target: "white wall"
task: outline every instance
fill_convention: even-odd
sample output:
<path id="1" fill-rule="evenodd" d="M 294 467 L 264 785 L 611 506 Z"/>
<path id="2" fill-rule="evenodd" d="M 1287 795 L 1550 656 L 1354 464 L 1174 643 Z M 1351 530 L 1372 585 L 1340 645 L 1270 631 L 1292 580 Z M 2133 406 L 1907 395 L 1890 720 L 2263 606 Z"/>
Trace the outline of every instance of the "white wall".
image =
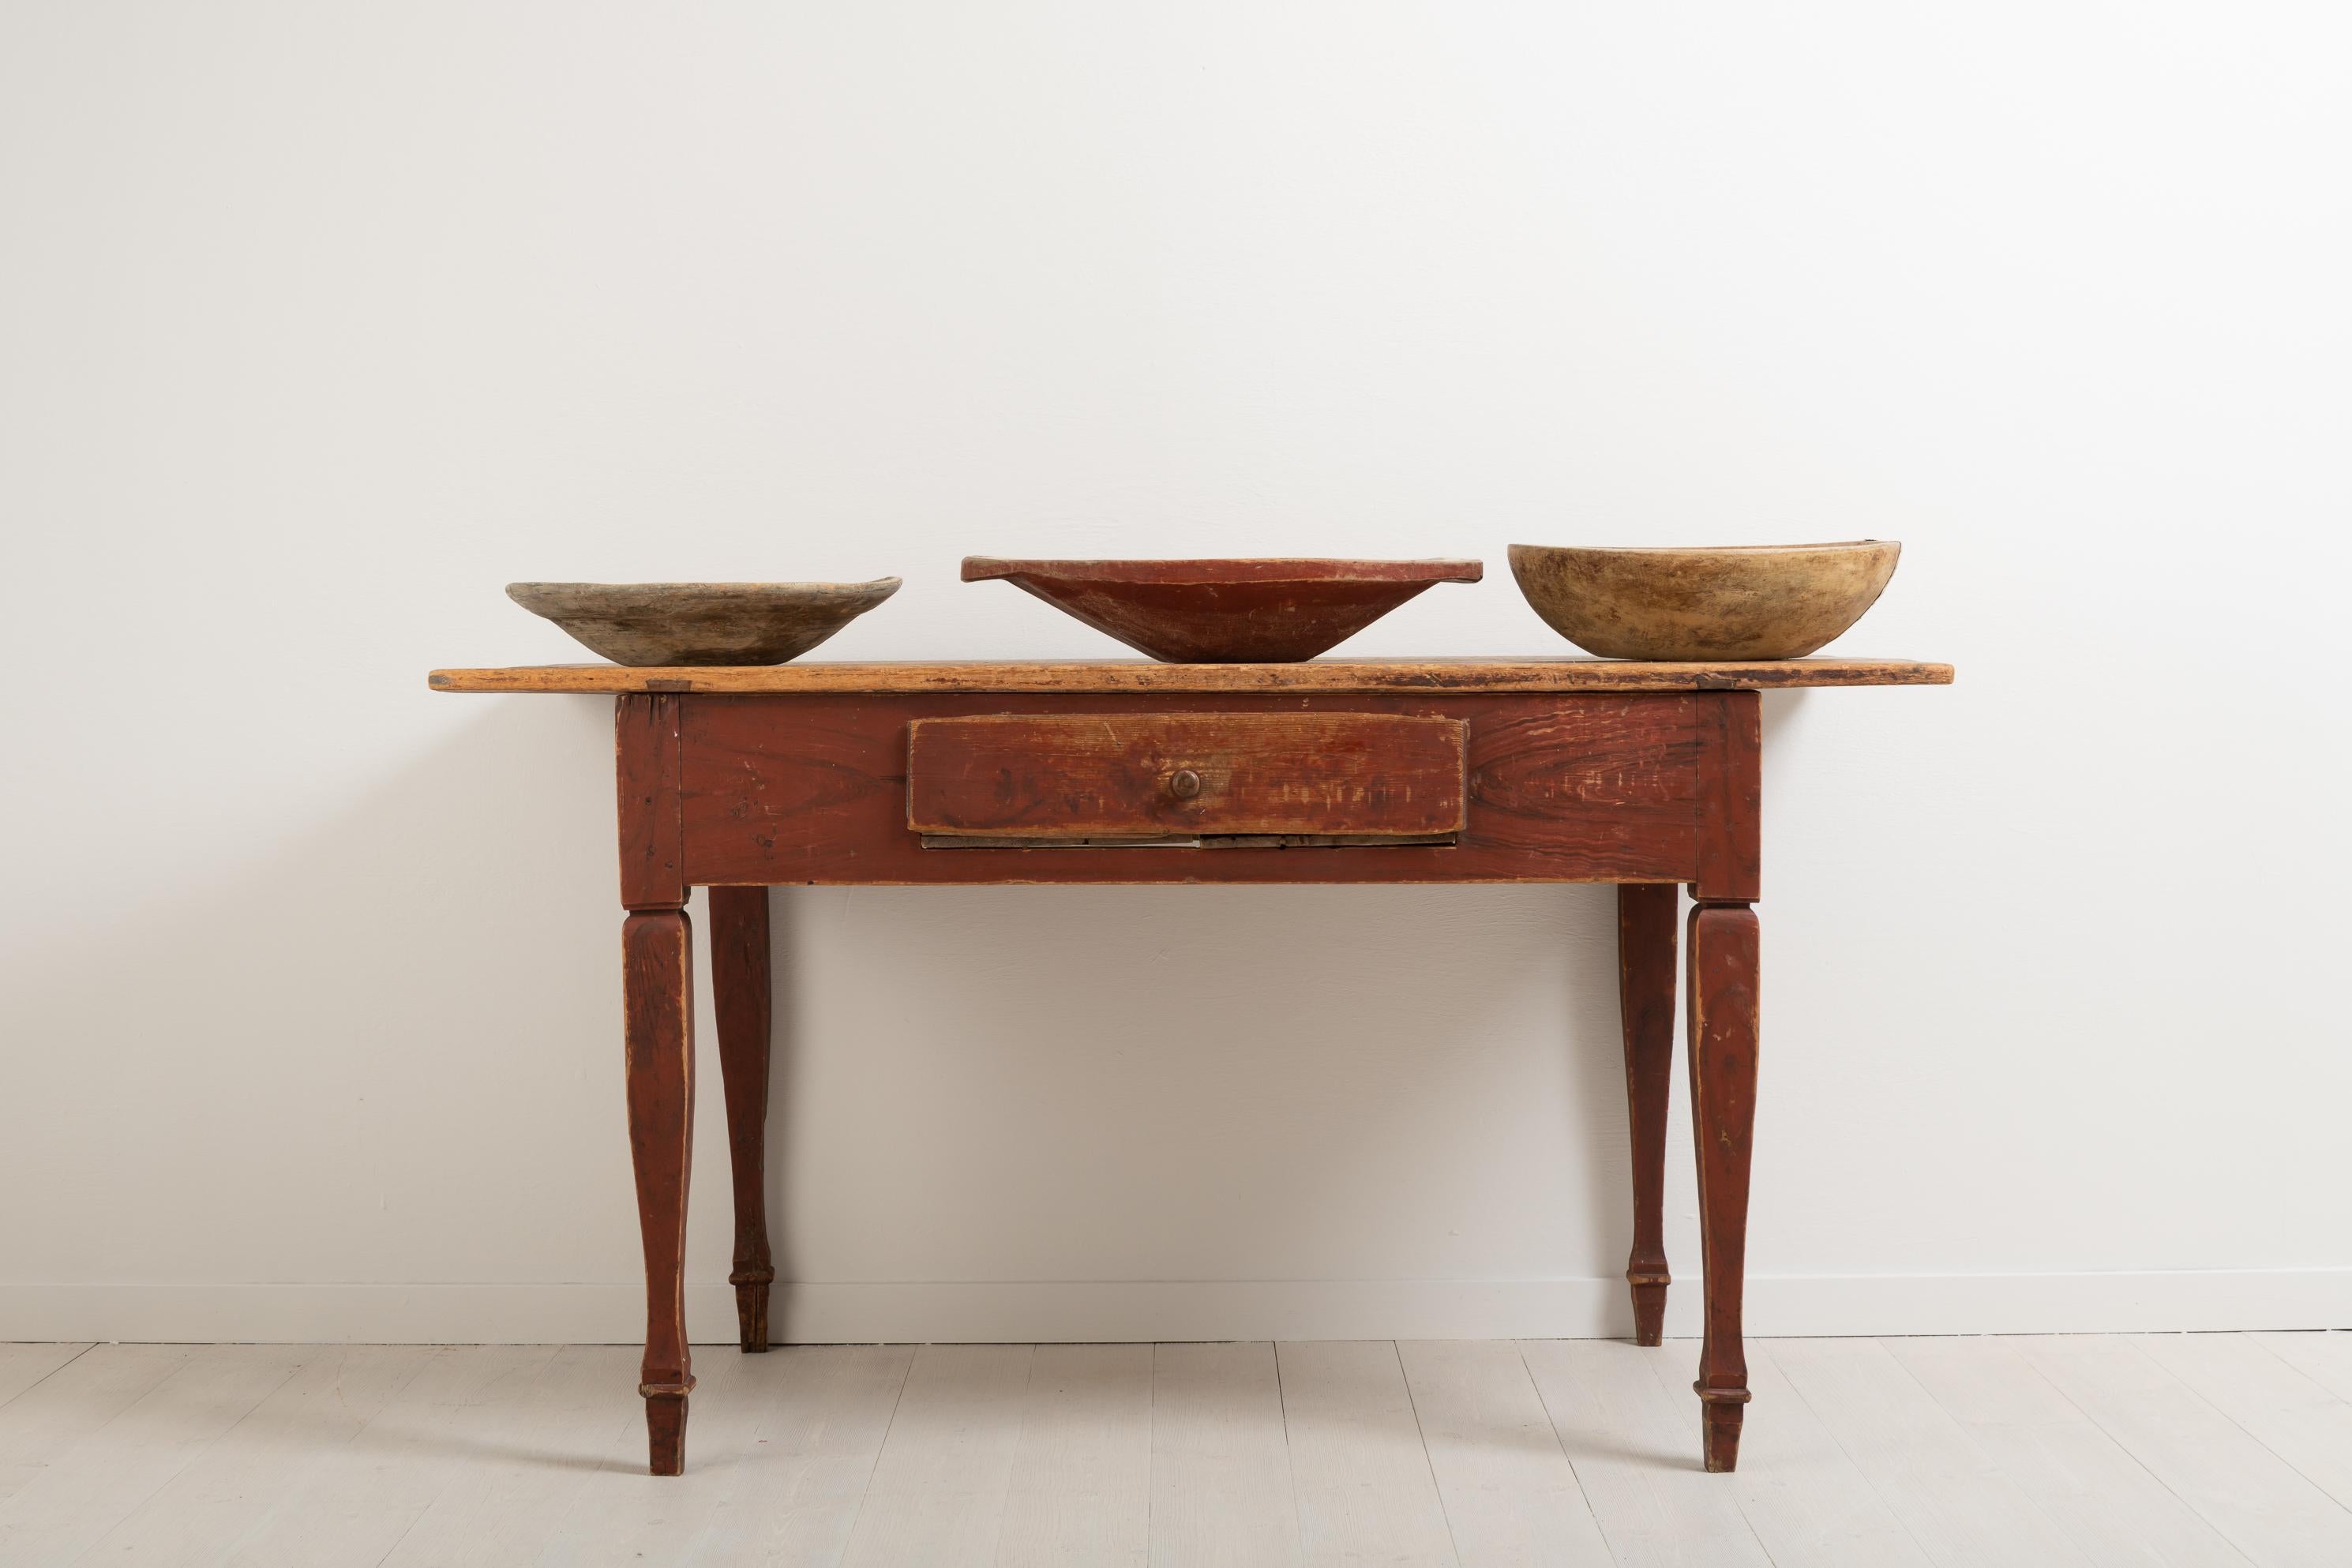
<path id="1" fill-rule="evenodd" d="M 641 1319 L 621 1100 L 607 709 L 597 700 L 429 695 L 428 666 L 567 659 L 574 649 L 499 593 L 520 578 L 908 578 L 829 658 L 1087 656 L 1117 650 L 1010 588 L 954 580 L 961 552 L 1479 554 L 1487 584 L 1434 590 L 1349 645 L 1354 653 L 1561 652 L 1508 582 L 1505 544 L 1902 538 L 1903 570 L 1843 651 L 1952 659 L 1955 688 L 1777 696 L 1767 704 L 1767 1047 L 1751 1247 L 1753 1326 L 1773 1331 L 2352 1323 L 2341 630 L 2352 498 L 2347 22 L 2326 5 L 1755 5 L 149 4 L 20 0 L 0 11 L 0 518 L 6 894 L 0 918 L 0 1336 L 634 1337 Z M 1629 1218 L 1605 889 L 785 890 L 774 1136 L 792 1332 L 856 1337 L 1617 1331 Z M 729 1333 L 723 1126 L 708 1046 L 690 1257 L 698 1332 Z M 1668 1208 L 1681 1325 L 1696 1303 L 1692 1188 L 1678 1109 Z"/>

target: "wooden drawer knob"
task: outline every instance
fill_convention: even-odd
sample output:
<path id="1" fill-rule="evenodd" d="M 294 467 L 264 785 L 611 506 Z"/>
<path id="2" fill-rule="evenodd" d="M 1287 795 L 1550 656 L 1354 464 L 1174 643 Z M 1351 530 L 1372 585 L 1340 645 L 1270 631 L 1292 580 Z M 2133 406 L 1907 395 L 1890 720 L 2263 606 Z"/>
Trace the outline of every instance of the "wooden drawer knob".
<path id="1" fill-rule="evenodd" d="M 1185 768 L 1177 770 L 1169 780 L 1169 790 L 1177 799 L 1192 799 L 1200 794 L 1202 787 L 1201 776 L 1193 770 Z"/>

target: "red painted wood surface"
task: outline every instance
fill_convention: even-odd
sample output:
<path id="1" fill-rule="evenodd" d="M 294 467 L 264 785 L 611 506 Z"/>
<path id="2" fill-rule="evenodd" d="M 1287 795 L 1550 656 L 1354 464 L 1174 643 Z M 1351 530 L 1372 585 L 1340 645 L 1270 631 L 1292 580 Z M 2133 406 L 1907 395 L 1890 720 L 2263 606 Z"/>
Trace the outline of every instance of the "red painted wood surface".
<path id="1" fill-rule="evenodd" d="M 1663 1239 L 1664 1181 L 1676 1003 L 1676 927 L 1680 891 L 1675 885 L 1631 884 L 1617 888 L 1621 1007 L 1627 1092 L 1634 1224 L 1626 1273 L 1633 1310 L 1636 1342 L 1646 1347 L 1662 1344 L 1663 1321 L 1671 1278 Z"/>
<path id="2" fill-rule="evenodd" d="M 629 1118 L 647 1272 L 648 1316 L 642 1384 L 654 1471 L 678 1473 L 692 1375 L 682 1314 L 683 1231 L 691 1145 L 693 1056 L 688 886 L 712 883 L 713 959 L 737 1200 L 736 1281 L 744 1348 L 763 1348 L 771 1265 L 763 1206 L 770 986 L 766 885 L 797 883 L 1618 881 L 1620 888 L 1621 974 L 1635 1200 L 1635 1238 L 1629 1262 L 1639 1339 L 1654 1343 L 1666 1285 L 1660 1221 L 1677 881 L 1693 884 L 1686 1000 L 1703 1253 L 1706 1331 L 1698 1383 L 1708 1468 L 1734 1468 L 1748 1392 L 1740 1328 L 1756 1074 L 1759 752 L 1759 699 L 1748 689 L 1640 692 L 1070 690 L 1017 694 L 947 690 L 893 695 L 823 692 L 745 696 L 631 691 L 619 698 L 616 733 Z M 928 849 L 908 821 L 911 738 L 927 723 L 970 741 L 976 721 L 1014 710 L 1034 717 L 1003 764 L 1016 773 L 1048 738 L 1090 729 L 1180 735 L 1305 734 L 1327 720 L 1359 736 L 1459 734 L 1459 843 L 1296 848 Z M 1251 787 L 1314 786 L 1325 749 L 1295 744 L 1252 754 L 1273 772 Z M 1049 786 L 1031 784 L 1031 795 L 1082 816 Z"/>
<path id="3" fill-rule="evenodd" d="M 737 1296 L 740 1344 L 746 1352 L 770 1349 L 769 1306 L 773 1271 L 765 1201 L 765 1146 L 772 1019 L 769 894 L 765 888 L 714 887 L 709 892 L 714 1001 L 730 1142 L 735 1228 L 733 1267 L 730 1277 Z"/>
<path id="4" fill-rule="evenodd" d="M 1007 699 L 958 695 L 922 697 L 679 698 L 688 879 L 710 884 L 1598 881 L 1687 881 L 1698 875 L 1706 749 L 1719 731 L 1709 706 L 1734 694 L 1686 693 L 1617 697 L 1363 696 L 1023 696 L 1021 711 L 1098 717 L 1153 713 L 1388 713 L 1457 719 L 1467 727 L 1468 809 L 1458 844 L 1295 848 L 927 848 L 906 821 L 908 736 L 914 721 L 1006 711 Z"/>
<path id="5" fill-rule="evenodd" d="M 1704 1408 L 1703 1455 L 1708 1471 L 1735 1469 L 1744 1407 L 1749 1397 L 1742 1339 L 1745 1249 L 1759 1049 L 1759 922 L 1752 910 L 1736 905 L 1700 905 L 1691 912 L 1688 935 L 1688 1003 L 1689 1067 L 1703 1251 L 1705 1312 L 1700 1373 L 1695 1386 Z"/>
<path id="6" fill-rule="evenodd" d="M 1704 814 L 1699 872 L 1695 880 L 1694 896 L 1708 900 L 1753 901 L 1760 897 L 1760 695 L 1755 691 L 1723 693 L 1709 700 L 1711 731 L 1706 750 L 1707 808 Z"/>
<path id="7" fill-rule="evenodd" d="M 632 911 L 623 923 L 626 1100 L 647 1284 L 647 1323 L 639 1391 L 646 1402 L 650 1470 L 656 1475 L 681 1474 L 688 1396 L 694 1385 L 685 1325 L 682 1289 L 684 1243 L 690 1171 L 694 1078 L 690 925 L 683 910 Z"/>
<path id="8" fill-rule="evenodd" d="M 915 720 L 910 726 L 908 826 L 919 833 L 1054 839 L 1147 837 L 1178 835 L 1319 835 L 1363 837 L 1425 837 L 1459 832 L 1464 816 L 1464 725 L 1452 718 L 1352 712 L 1018 714 Z"/>
<path id="9" fill-rule="evenodd" d="M 961 563 L 965 582 L 1003 578 L 1093 627 L 1157 659 L 1183 664 L 1286 663 L 1312 659 L 1439 582 L 1479 582 L 1484 565 L 1475 560 L 1373 561 L 1328 559 L 1085 560 L 1004 560 L 974 556 Z"/>
<path id="10" fill-rule="evenodd" d="M 629 909 L 677 908 L 685 902 L 683 826 L 680 813 L 678 728 L 681 700 L 670 695 L 629 695 L 616 699 L 615 747 L 622 903 Z"/>

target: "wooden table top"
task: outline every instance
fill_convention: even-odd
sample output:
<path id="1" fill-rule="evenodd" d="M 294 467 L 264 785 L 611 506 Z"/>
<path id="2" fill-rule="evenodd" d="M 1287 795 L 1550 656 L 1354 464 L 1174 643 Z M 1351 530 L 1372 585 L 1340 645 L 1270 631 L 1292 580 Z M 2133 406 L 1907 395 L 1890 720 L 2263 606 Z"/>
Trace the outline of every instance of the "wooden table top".
<path id="1" fill-rule="evenodd" d="M 1952 666 L 1901 659 L 1811 658 L 1770 661 L 1658 663 L 1570 658 L 1328 658 L 1289 664 L 1176 665 L 1146 660 L 864 662 L 802 661 L 766 667 L 636 668 L 598 663 L 434 670 L 428 679 L 433 689 L 456 692 L 783 694 L 788 693 L 910 694 L 951 692 L 1182 693 L 1251 692 L 1643 692 L 1950 684 Z"/>

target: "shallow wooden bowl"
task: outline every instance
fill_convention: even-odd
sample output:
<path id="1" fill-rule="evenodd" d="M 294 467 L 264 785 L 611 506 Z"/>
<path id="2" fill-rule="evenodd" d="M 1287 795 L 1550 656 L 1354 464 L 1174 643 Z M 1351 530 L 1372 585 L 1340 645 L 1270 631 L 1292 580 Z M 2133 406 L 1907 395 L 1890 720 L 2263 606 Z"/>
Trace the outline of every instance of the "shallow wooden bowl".
<path id="1" fill-rule="evenodd" d="M 803 655 L 897 592 L 902 580 L 894 576 L 860 584 L 772 583 L 692 583 L 619 584 L 572 583 L 515 583 L 505 590 L 515 602 L 558 625 L 589 649 L 615 663 L 633 667 L 775 665 Z"/>
<path id="2" fill-rule="evenodd" d="M 1374 561 L 1313 559 L 1044 561 L 967 557 L 961 565 L 963 581 L 1003 578 L 1155 659 L 1173 663 L 1300 662 L 1313 658 L 1438 582 L 1478 582 L 1484 564 L 1471 560 Z"/>
<path id="3" fill-rule="evenodd" d="M 1844 632 L 1876 601 L 1895 569 L 1901 546 L 1894 542 L 1867 541 L 1823 544 L 1675 549 L 1509 546 L 1509 561 L 1524 597 L 1546 622 L 1572 644 L 1600 657 L 1659 661 L 1794 658 L 1811 653 Z"/>

